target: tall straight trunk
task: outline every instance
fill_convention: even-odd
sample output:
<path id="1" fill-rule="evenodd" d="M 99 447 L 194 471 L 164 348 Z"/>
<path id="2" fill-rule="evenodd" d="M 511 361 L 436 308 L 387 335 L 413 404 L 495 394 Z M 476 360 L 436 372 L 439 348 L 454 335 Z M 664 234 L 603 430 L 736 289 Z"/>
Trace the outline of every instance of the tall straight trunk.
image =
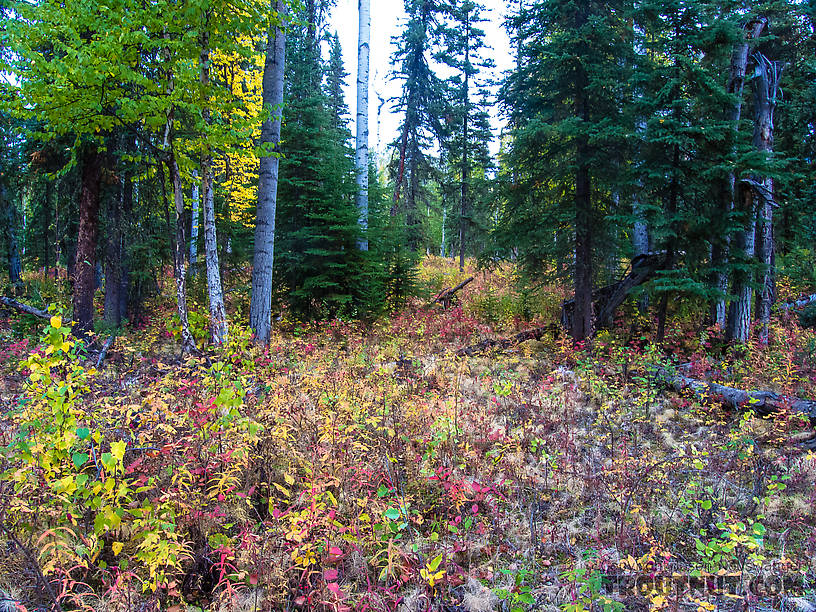
<path id="1" fill-rule="evenodd" d="M 359 245 L 362 251 L 368 250 L 368 240 L 366 236 L 368 225 L 368 214 L 369 204 L 368 200 L 369 178 L 368 172 L 369 158 L 369 83 L 370 61 L 370 27 L 371 23 L 370 0 L 359 0 L 358 10 L 359 16 L 357 92 L 356 149 L 355 163 L 356 167 L 358 192 L 357 197 L 357 203 L 360 225 L 363 235 Z"/>
<path id="2" fill-rule="evenodd" d="M 0 206 L 4 207 L 5 216 L 7 256 L 9 277 L 11 285 L 16 289 L 22 286 L 22 271 L 17 226 L 17 207 L 12 198 L 1 177 L 0 178 Z"/>
<path id="3" fill-rule="evenodd" d="M 572 334 L 574 342 L 579 342 L 591 337 L 593 330 L 593 314 L 592 295 L 593 291 L 592 234 L 593 215 L 591 194 L 590 159 L 590 147 L 588 137 L 581 132 L 576 139 L 576 167 L 574 200 L 575 204 L 575 266 L 574 279 L 575 307 Z M 574 109 L 575 117 L 582 122 L 581 131 L 589 128 L 590 109 L 587 95 L 588 78 L 583 64 L 579 62 L 575 69 L 575 86 Z M 582 2 L 576 20 L 576 30 L 580 29 L 587 21 L 587 6 Z"/>
<path id="4" fill-rule="evenodd" d="M 164 143 L 166 154 L 164 161 L 167 165 L 173 188 L 175 211 L 175 234 L 172 243 L 172 250 L 174 262 L 174 274 L 176 282 L 177 312 L 180 321 L 181 333 L 181 346 L 182 354 L 197 352 L 197 348 L 190 329 L 186 296 L 186 284 L 185 251 L 186 245 L 184 227 L 184 197 L 180 172 L 173 146 L 174 106 L 168 112 L 165 128 Z M 166 204 L 165 210 L 169 226 L 169 204 L 167 200 L 164 174 L 161 161 L 159 167 L 162 190 Z M 172 94 L 174 90 L 174 74 L 170 69 L 167 74 L 168 84 L 168 94 Z M 170 65 L 170 52 L 168 47 L 164 52 L 167 64 Z"/>
<path id="5" fill-rule="evenodd" d="M 47 181 L 45 188 L 43 208 L 43 224 L 42 228 L 43 250 L 44 255 L 43 260 L 44 274 L 47 279 L 51 268 L 50 247 L 51 247 L 49 235 L 51 223 L 51 194 L 52 188 L 51 181 Z"/>
<path id="6" fill-rule="evenodd" d="M 680 146 L 676 143 L 673 148 L 672 165 L 672 177 L 670 187 L 667 210 L 668 216 L 670 220 L 671 236 L 666 247 L 667 254 L 666 261 L 666 267 L 669 271 L 675 267 L 676 253 L 674 244 L 678 237 L 678 230 L 676 218 L 678 208 L 679 186 Z M 665 340 L 665 330 L 670 292 L 666 291 L 662 294 L 658 314 L 658 325 L 656 337 L 659 344 Z"/>
<path id="7" fill-rule="evenodd" d="M 85 148 L 81 156 L 81 182 L 79 204 L 79 223 L 74 271 L 73 302 L 75 328 L 81 335 L 93 330 L 94 314 L 93 302 L 95 290 L 96 253 L 98 234 L 101 179 L 103 158 L 94 143 Z"/>
<path id="8" fill-rule="evenodd" d="M 184 196 L 181 175 L 175 155 L 171 147 L 167 163 L 172 183 L 175 209 L 175 230 L 174 251 L 174 273 L 176 282 L 177 304 L 177 309 L 180 320 L 181 328 L 182 353 L 193 353 L 198 350 L 190 330 L 186 294 L 186 274 L 185 251 L 186 244 L 184 228 Z"/>
<path id="9" fill-rule="evenodd" d="M 731 303 L 729 307 L 726 329 L 726 340 L 744 343 L 749 340 L 753 291 L 752 286 L 752 275 L 746 269 L 734 274 L 734 290 L 735 298 Z M 745 229 L 737 233 L 735 243 L 736 249 L 744 264 L 749 264 L 755 257 L 755 232 L 757 211 L 756 202 L 753 191 L 747 187 L 742 187 L 741 191 L 743 196 L 743 206 L 748 218 L 745 224 Z"/>
<path id="10" fill-rule="evenodd" d="M 463 116 L 462 149 L 461 186 L 461 198 L 459 248 L 459 266 L 460 272 L 464 272 L 468 223 L 469 207 L 469 145 L 468 141 L 469 131 L 469 114 L 470 110 L 469 97 L 470 58 L 470 30 L 469 11 L 466 11 L 465 20 L 465 56 L 464 63 L 463 96 L 464 109 Z"/>
<path id="11" fill-rule="evenodd" d="M 198 253 L 198 244 L 200 221 L 200 199 L 199 180 L 198 173 L 194 171 L 192 177 L 191 200 L 190 250 L 189 255 L 189 259 L 191 274 L 195 276 L 196 272 Z"/>
<path id="12" fill-rule="evenodd" d="M 406 116 L 405 123 L 401 137 L 400 142 L 399 158 L 393 205 L 391 211 L 392 216 L 397 214 L 398 208 L 405 171 L 405 166 L 410 126 L 409 120 L 410 112 L 406 111 Z"/>
<path id="13" fill-rule="evenodd" d="M 122 219 L 123 200 L 125 196 L 124 176 L 122 177 L 118 197 L 110 199 L 107 222 L 108 233 L 105 248 L 105 284 L 104 319 L 107 326 L 114 328 L 120 327 L 122 320 L 121 306 L 122 302 L 121 294 L 122 288 L 122 263 L 124 246 L 123 242 Z"/>
<path id="14" fill-rule="evenodd" d="M 446 231 L 447 215 L 446 204 L 444 195 L 443 194 L 442 205 L 442 231 L 440 251 L 440 257 L 445 257 L 446 253 Z"/>
<path id="15" fill-rule="evenodd" d="M 761 344 L 767 344 L 769 339 L 769 326 L 774 297 L 774 242 L 773 219 L 774 181 L 770 176 L 756 178 L 760 215 L 757 234 L 757 249 L 760 263 L 763 264 L 763 281 L 758 301 L 757 316 L 760 324 L 759 339 Z M 755 148 L 769 159 L 773 155 L 774 141 L 774 114 L 782 69 L 776 62 L 772 62 L 759 54 L 753 81 L 755 120 L 753 143 Z"/>
<path id="16" fill-rule="evenodd" d="M 130 306 L 130 282 L 131 278 L 130 271 L 130 264 L 128 254 L 128 247 L 133 236 L 133 209 L 134 193 L 133 172 L 129 169 L 125 171 L 122 198 L 122 246 L 120 303 L 119 312 L 122 319 L 127 318 Z"/>
<path id="17" fill-rule="evenodd" d="M 732 140 L 729 144 L 728 156 L 732 153 L 735 146 L 734 142 L 738 132 L 743 100 L 743 93 L 751 41 L 756 40 L 761 34 L 767 24 L 767 20 L 758 19 L 745 24 L 743 40 L 736 44 L 732 52 L 729 74 L 726 91 L 733 96 L 733 104 L 727 110 L 726 117 L 732 127 Z M 724 328 L 729 324 L 727 320 L 726 297 L 728 291 L 729 277 L 727 269 L 730 253 L 731 234 L 726 233 L 724 240 L 713 245 L 712 254 L 712 264 L 714 268 L 714 287 L 719 294 L 712 307 L 712 317 L 714 324 Z M 729 219 L 735 207 L 736 189 L 734 173 L 730 172 L 722 189 L 721 211 L 723 218 Z"/>
<path id="18" fill-rule="evenodd" d="M 212 152 L 206 143 L 201 161 L 202 187 L 202 194 L 204 214 L 204 230 L 206 269 L 209 303 L 210 327 L 213 344 L 217 346 L 225 345 L 228 340 L 228 325 L 224 301 L 218 254 L 214 199 L 212 165 Z M 202 48 L 200 56 L 200 81 L 204 89 L 208 88 L 210 80 L 210 61 L 209 34 L 205 31 L 202 35 Z M 205 124 L 211 124 L 211 116 L 209 108 L 205 107 L 202 112 Z"/>
<path id="19" fill-rule="evenodd" d="M 268 344 L 271 334 L 271 311 L 277 193 L 279 170 L 279 158 L 277 154 L 272 155 L 269 150 L 260 160 L 257 213 L 256 220 L 250 313 L 250 324 L 255 336 L 255 342 L 261 345 Z M 262 125 L 261 144 L 278 150 L 281 134 L 282 110 L 284 86 L 286 37 L 283 26 L 269 32 L 268 37 L 262 87 L 263 105 L 269 115 Z M 272 0 L 272 7 L 279 15 L 284 16 L 285 5 L 282 0 Z"/>
<path id="20" fill-rule="evenodd" d="M 419 144 L 415 138 L 413 138 L 410 147 L 409 174 L 410 174 L 406 200 L 405 204 L 406 214 L 406 224 L 408 231 L 407 243 L 410 250 L 415 253 L 419 247 L 420 227 L 417 210 L 417 201 L 420 187 L 419 174 L 419 165 L 420 151 Z"/>

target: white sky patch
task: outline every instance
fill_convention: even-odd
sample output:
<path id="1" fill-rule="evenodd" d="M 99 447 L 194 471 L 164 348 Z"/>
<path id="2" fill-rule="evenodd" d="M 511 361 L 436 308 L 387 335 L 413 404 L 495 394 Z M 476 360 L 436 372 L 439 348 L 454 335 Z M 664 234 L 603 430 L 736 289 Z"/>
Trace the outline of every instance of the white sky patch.
<path id="1" fill-rule="evenodd" d="M 371 0 L 371 16 L 370 113 L 369 120 L 371 150 L 376 154 L 383 154 L 390 143 L 397 139 L 400 116 L 393 112 L 391 100 L 400 96 L 400 83 L 389 78 L 392 69 L 391 58 L 394 51 L 393 38 L 401 33 L 406 21 L 403 0 Z M 340 39 L 345 67 L 349 74 L 345 95 L 351 113 L 353 134 L 356 117 L 356 94 L 358 19 L 358 0 L 338 0 L 329 23 L 330 31 L 336 30 Z M 493 77 L 498 80 L 503 72 L 512 68 L 515 60 L 507 33 L 502 25 L 507 9 L 505 0 L 484 0 L 487 10 L 483 16 L 488 20 L 480 26 L 486 31 L 485 42 L 490 48 L 484 53 L 496 63 Z M 495 154 L 499 149 L 498 134 L 504 122 L 500 121 L 495 95 L 490 99 L 492 122 L 495 137 L 491 145 L 491 151 Z"/>

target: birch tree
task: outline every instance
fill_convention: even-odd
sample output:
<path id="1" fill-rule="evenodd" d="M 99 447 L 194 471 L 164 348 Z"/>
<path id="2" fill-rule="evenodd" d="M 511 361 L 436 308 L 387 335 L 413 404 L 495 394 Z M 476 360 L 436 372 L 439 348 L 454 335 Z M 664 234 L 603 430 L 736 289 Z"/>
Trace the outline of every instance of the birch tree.
<path id="1" fill-rule="evenodd" d="M 285 19 L 286 7 L 283 0 L 272 0 L 272 11 L 276 19 L 269 25 L 263 80 L 263 110 L 265 117 L 261 132 L 261 145 L 264 149 L 260 161 L 257 213 L 256 219 L 250 314 L 250 324 L 255 336 L 255 342 L 264 345 L 268 343 L 271 335 L 271 311 L 278 181 L 279 173 L 279 159 L 278 148 L 280 143 L 284 89 L 286 42 L 285 27 L 281 20 Z"/>
<path id="2" fill-rule="evenodd" d="M 368 250 L 368 241 L 365 235 L 368 225 L 368 181 L 369 149 L 369 78 L 370 56 L 370 0 L 359 0 L 358 70 L 357 75 L 356 149 L 355 161 L 358 187 L 357 202 L 360 218 L 360 224 L 364 235 L 360 243 L 361 250 Z"/>

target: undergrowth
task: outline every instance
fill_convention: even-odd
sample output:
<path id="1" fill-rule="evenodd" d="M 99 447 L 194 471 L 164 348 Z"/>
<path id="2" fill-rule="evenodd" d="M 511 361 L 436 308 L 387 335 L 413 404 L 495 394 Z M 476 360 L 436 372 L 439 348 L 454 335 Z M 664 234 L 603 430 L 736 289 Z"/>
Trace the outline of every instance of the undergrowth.
<path id="1" fill-rule="evenodd" d="M 438 257 L 423 265 L 418 278 L 426 293 L 393 316 L 372 324 L 343 321 L 295 325 L 260 351 L 235 317 L 230 347 L 180 361 L 175 356 L 174 331 L 166 301 L 148 304 L 148 316 L 120 338 L 101 372 L 56 312 L 38 341 L 6 319 L 0 327 L 4 357 L 0 508 L 7 555 L 0 565 L 0 584 L 8 597 L 31 610 L 50 609 L 56 599 L 64 610 L 467 610 L 705 610 L 792 606 L 811 593 L 816 547 L 814 524 L 816 457 L 794 444 L 809 425 L 796 414 L 761 415 L 666 392 L 654 375 L 655 368 L 684 368 L 698 377 L 812 398 L 814 337 L 789 316 L 775 319 L 770 347 L 728 348 L 716 329 L 698 329 L 680 319 L 661 348 L 653 342 L 651 322 L 627 311 L 590 346 L 578 347 L 558 336 L 471 358 L 456 357 L 455 348 L 550 320 L 563 294 L 558 290 L 517 291 L 511 269 L 462 274 Z M 472 274 L 476 279 L 449 311 L 426 305 L 435 294 Z"/>

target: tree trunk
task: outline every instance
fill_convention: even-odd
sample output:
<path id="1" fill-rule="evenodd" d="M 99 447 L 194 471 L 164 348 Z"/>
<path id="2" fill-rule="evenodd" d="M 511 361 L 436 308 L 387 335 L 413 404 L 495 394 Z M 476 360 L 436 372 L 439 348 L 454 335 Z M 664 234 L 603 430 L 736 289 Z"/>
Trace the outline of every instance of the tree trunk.
<path id="1" fill-rule="evenodd" d="M 43 224 L 42 228 L 43 248 L 43 260 L 44 274 L 47 279 L 51 269 L 50 246 L 50 239 L 49 235 L 51 223 L 51 194 L 52 188 L 51 181 L 47 181 L 45 188 L 43 210 Z"/>
<path id="2" fill-rule="evenodd" d="M 355 159 L 358 189 L 357 198 L 357 204 L 361 229 L 363 234 L 359 244 L 361 250 L 368 251 L 367 231 L 368 227 L 368 204 L 369 126 L 369 79 L 370 57 L 370 27 L 371 23 L 370 6 L 370 0 L 359 0 L 358 74 L 357 81 L 356 155 Z"/>
<path id="3" fill-rule="evenodd" d="M 574 198 L 575 202 L 575 220 L 576 228 L 574 286 L 575 311 L 572 323 L 572 334 L 574 342 L 579 342 L 593 336 L 593 265 L 592 224 L 593 218 L 589 161 L 590 149 L 587 135 L 580 133 L 576 140 L 576 169 Z M 589 106 L 587 98 L 587 75 L 582 64 L 578 63 L 575 72 L 575 115 L 583 124 L 581 131 L 589 128 Z M 577 28 L 586 22 L 586 15 L 582 12 L 578 17 Z"/>
<path id="4" fill-rule="evenodd" d="M 645 255 L 650 252 L 649 235 L 648 226 L 642 203 L 640 199 L 639 189 L 641 185 L 637 185 L 638 191 L 633 195 L 632 202 L 632 210 L 634 219 L 632 235 L 633 258 Z M 638 309 L 641 314 L 645 315 L 649 308 L 649 295 L 644 292 L 638 302 Z"/>
<path id="5" fill-rule="evenodd" d="M 122 316 L 122 274 L 123 246 L 122 217 L 123 201 L 125 197 L 125 182 L 123 177 L 118 198 L 111 198 L 107 223 L 108 229 L 105 250 L 105 286 L 104 319 L 107 326 L 111 328 L 117 328 L 121 326 Z"/>
<path id="6" fill-rule="evenodd" d="M 469 107 L 470 46 L 470 30 L 469 11 L 466 11 L 465 26 L 465 50 L 463 88 L 463 100 L 464 104 L 462 144 L 461 195 L 461 201 L 459 247 L 459 266 L 460 272 L 464 271 L 466 248 L 466 235 L 468 227 L 469 209 L 468 193 L 469 169 L 468 149 Z"/>
<path id="7" fill-rule="evenodd" d="M 727 119 L 732 125 L 732 141 L 728 143 L 729 150 L 725 153 L 730 156 L 733 152 L 735 145 L 734 141 L 738 132 L 743 99 L 743 93 L 751 41 L 756 40 L 761 34 L 767 24 L 766 19 L 758 19 L 748 23 L 744 28 L 744 38 L 734 47 L 731 58 L 729 77 L 726 90 L 733 98 L 733 105 L 727 109 Z M 714 324 L 724 328 L 728 323 L 726 319 L 726 296 L 728 292 L 729 276 L 726 268 L 728 264 L 730 252 L 730 235 L 726 233 L 724 241 L 713 244 L 712 255 L 712 265 L 714 269 L 714 287 L 719 294 L 712 307 L 712 317 Z M 721 213 L 725 219 L 730 218 L 735 206 L 736 190 L 735 177 L 732 171 L 727 178 L 722 191 Z"/>
<path id="8" fill-rule="evenodd" d="M 190 232 L 191 236 L 190 243 L 189 262 L 192 277 L 196 275 L 198 248 L 198 244 L 200 220 L 200 202 L 199 179 L 197 172 L 193 172 L 191 194 L 191 221 Z"/>
<path id="9" fill-rule="evenodd" d="M 94 321 L 95 263 L 98 233 L 101 179 L 103 159 L 95 145 L 89 145 L 83 152 L 81 158 L 81 180 L 79 210 L 79 223 L 74 273 L 73 302 L 75 329 L 81 335 L 92 330 Z"/>
<path id="10" fill-rule="evenodd" d="M 0 205 L 5 206 L 6 222 L 6 240 L 9 278 L 12 286 L 16 289 L 22 286 L 22 271 L 17 228 L 17 207 L 10 196 L 10 192 L 6 187 L 2 177 L 0 177 Z M 47 240 L 46 245 L 47 250 Z"/>
<path id="11" fill-rule="evenodd" d="M 751 285 L 752 276 L 748 270 L 742 270 L 735 273 L 734 284 L 735 299 L 730 303 L 726 328 L 726 340 L 744 343 L 749 340 L 753 290 Z M 736 246 L 744 265 L 748 264 L 753 260 L 755 253 L 755 228 L 757 212 L 754 195 L 749 187 L 742 187 L 744 210 L 748 216 L 745 229 L 736 235 Z"/>
<path id="12" fill-rule="evenodd" d="M 218 255 L 212 168 L 212 153 L 208 145 L 205 146 L 201 162 L 202 184 L 202 194 L 204 213 L 204 231 L 206 268 L 209 303 L 210 325 L 213 344 L 217 346 L 225 345 L 228 340 L 228 325 L 224 302 Z M 210 63 L 209 34 L 205 31 L 202 36 L 202 49 L 200 57 L 200 82 L 205 89 L 209 86 L 210 78 Z M 211 121 L 210 111 L 206 106 L 202 112 L 205 123 L 210 125 Z"/>
<path id="13" fill-rule="evenodd" d="M 252 278 L 252 292 L 250 310 L 250 323 L 255 335 L 255 342 L 261 345 L 268 344 L 271 334 L 271 311 L 277 195 L 279 168 L 279 156 L 268 151 L 260 160 L 257 213 L 256 221 Z M 281 118 L 284 90 L 285 56 L 286 40 L 284 27 L 269 31 L 263 79 L 263 106 L 269 114 L 262 126 L 261 145 L 278 149 L 281 133 Z M 273 0 L 273 7 L 283 18 L 285 7 L 283 0 Z"/>
<path id="14" fill-rule="evenodd" d="M 174 153 L 171 147 L 168 163 L 168 169 L 172 180 L 176 219 L 175 245 L 174 252 L 174 262 L 177 296 L 177 307 L 181 328 L 182 353 L 193 353 L 198 350 L 190 330 L 186 297 L 186 287 L 185 250 L 186 244 L 184 232 L 184 196 L 181 175 Z"/>
<path id="15" fill-rule="evenodd" d="M 759 338 L 761 344 L 767 344 L 769 340 L 769 326 L 774 297 L 774 248 L 773 215 L 774 181 L 770 176 L 757 178 L 760 215 L 758 227 L 758 242 L 757 246 L 760 264 L 763 264 L 763 282 L 758 302 Z M 774 138 L 774 115 L 782 68 L 775 62 L 771 62 L 759 54 L 753 81 L 755 117 L 754 147 L 769 159 L 773 156 Z"/>

